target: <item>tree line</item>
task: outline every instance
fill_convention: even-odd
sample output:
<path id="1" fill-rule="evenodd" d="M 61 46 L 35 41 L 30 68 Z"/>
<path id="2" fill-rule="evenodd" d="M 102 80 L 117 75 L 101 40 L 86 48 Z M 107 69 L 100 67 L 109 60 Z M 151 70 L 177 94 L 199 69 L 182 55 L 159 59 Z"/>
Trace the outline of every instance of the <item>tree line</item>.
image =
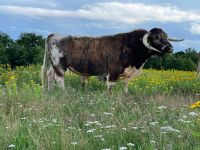
<path id="1" fill-rule="evenodd" d="M 34 64 L 42 64 L 44 50 L 45 44 L 45 38 L 40 35 L 38 35 L 34 33 L 21 33 L 18 39 L 14 40 L 8 35 L 6 33 L 0 32 L 0 64 L 9 64 L 13 67 L 18 66 Z M 189 48 L 183 51 L 180 51 L 170 55 L 166 55 L 162 57 L 158 57 L 150 59 L 145 65 L 144 68 L 161 69 L 173 69 L 189 71 L 196 71 L 197 67 L 198 59 L 198 53 L 195 49 Z"/>

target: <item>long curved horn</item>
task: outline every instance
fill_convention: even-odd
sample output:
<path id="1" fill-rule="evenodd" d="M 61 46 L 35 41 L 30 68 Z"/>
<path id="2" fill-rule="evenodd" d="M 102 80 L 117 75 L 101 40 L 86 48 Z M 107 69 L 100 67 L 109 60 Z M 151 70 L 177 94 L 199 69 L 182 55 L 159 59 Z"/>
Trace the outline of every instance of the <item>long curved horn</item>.
<path id="1" fill-rule="evenodd" d="M 143 43 L 145 46 L 146 47 L 149 49 L 150 49 L 157 52 L 162 53 L 160 51 L 150 45 L 147 40 L 150 34 L 148 31 L 143 37 Z"/>
<path id="2" fill-rule="evenodd" d="M 183 41 L 185 39 L 180 39 L 172 38 L 168 38 L 169 41 L 176 42 Z"/>

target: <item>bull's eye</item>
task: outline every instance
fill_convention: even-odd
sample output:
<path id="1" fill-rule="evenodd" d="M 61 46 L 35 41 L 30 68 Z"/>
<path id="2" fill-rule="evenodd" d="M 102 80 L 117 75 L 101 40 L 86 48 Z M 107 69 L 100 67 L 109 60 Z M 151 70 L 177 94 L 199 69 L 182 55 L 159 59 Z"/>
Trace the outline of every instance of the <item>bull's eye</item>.
<path id="1" fill-rule="evenodd" d="M 163 39 L 167 39 L 167 35 L 166 34 L 162 34 L 161 36 Z"/>
<path id="2" fill-rule="evenodd" d="M 160 35 L 156 34 L 155 36 L 156 37 L 154 38 L 159 40 L 160 39 Z"/>

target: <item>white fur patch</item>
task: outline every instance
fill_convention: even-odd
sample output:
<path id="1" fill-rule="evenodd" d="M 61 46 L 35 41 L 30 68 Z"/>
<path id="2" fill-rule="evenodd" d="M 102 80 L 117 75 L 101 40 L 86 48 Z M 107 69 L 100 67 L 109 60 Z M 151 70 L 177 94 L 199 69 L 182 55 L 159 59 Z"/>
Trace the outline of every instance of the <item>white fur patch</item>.
<path id="1" fill-rule="evenodd" d="M 58 65 L 60 62 L 60 58 L 64 56 L 63 55 L 60 51 L 59 53 L 59 48 L 55 45 L 51 45 L 51 55 L 52 53 L 51 57 L 53 58 L 51 58 L 54 65 Z"/>
<path id="2" fill-rule="evenodd" d="M 133 76 L 137 76 L 140 75 L 141 71 L 140 67 L 139 69 L 138 69 L 134 67 L 129 67 L 125 68 L 125 69 L 122 75 L 121 76 L 125 78 L 129 78 Z"/>
<path id="3" fill-rule="evenodd" d="M 141 73 L 142 67 L 143 69 L 144 64 L 142 64 L 140 68 L 137 69 L 136 67 L 132 67 L 130 66 L 126 68 L 125 69 L 123 73 L 122 72 L 121 76 L 126 84 L 127 83 L 130 82 L 128 81 L 140 75 Z"/>

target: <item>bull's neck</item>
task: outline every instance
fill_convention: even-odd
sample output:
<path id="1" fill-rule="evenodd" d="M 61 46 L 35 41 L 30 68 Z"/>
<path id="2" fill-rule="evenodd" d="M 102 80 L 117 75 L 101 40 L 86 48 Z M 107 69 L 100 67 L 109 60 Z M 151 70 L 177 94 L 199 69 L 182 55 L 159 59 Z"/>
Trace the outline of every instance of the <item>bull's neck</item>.
<path id="1" fill-rule="evenodd" d="M 130 66 L 136 67 L 138 69 L 142 67 L 140 66 L 144 66 L 144 65 L 150 57 L 147 53 L 138 52 L 138 53 L 133 54 L 133 55 L 130 62 Z"/>
<path id="2" fill-rule="evenodd" d="M 150 54 L 148 48 L 147 48 L 144 46 L 142 41 L 143 37 L 147 32 L 148 31 L 142 30 L 138 30 L 140 31 L 135 31 L 129 34 L 128 37 L 129 37 L 128 40 L 126 47 L 130 50 L 130 63 L 129 65 L 133 67 L 139 68 L 143 67 L 144 63 L 149 59 L 151 55 Z"/>

